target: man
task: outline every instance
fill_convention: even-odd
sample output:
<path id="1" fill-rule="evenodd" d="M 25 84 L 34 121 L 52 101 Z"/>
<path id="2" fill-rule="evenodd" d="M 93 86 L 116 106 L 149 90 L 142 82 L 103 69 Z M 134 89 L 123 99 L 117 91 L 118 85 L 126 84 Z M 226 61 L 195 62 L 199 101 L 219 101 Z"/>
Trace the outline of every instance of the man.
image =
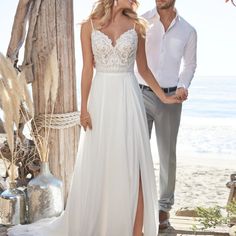
<path id="1" fill-rule="evenodd" d="M 169 95 L 176 94 L 179 99 L 186 100 L 188 95 L 188 90 L 196 68 L 196 51 L 197 35 L 195 29 L 180 16 L 175 9 L 175 0 L 156 0 L 156 7 L 142 16 L 150 23 L 150 27 L 147 33 L 146 42 L 146 52 L 149 67 L 165 93 Z M 155 124 L 156 133 L 160 162 L 160 184 L 159 213 L 160 229 L 166 229 L 169 225 L 169 212 L 174 202 L 174 196 L 176 177 L 176 145 L 182 107 L 182 104 L 167 105 L 162 103 L 158 98 L 146 84 L 138 74 L 141 89 L 143 94 L 144 102 L 146 108 L 150 138 L 153 124 Z M 183 67 L 180 66 L 183 61 Z M 180 67 L 183 68 L 181 72 Z"/>

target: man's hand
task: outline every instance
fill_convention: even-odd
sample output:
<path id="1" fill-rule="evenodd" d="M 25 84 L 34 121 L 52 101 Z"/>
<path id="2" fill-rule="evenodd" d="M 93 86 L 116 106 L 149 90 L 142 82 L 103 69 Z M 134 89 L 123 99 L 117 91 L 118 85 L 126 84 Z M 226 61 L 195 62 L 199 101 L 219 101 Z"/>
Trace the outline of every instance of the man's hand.
<path id="1" fill-rule="evenodd" d="M 176 94 L 177 98 L 183 101 L 187 100 L 188 94 L 188 90 L 182 87 L 181 87 L 176 90 Z"/>

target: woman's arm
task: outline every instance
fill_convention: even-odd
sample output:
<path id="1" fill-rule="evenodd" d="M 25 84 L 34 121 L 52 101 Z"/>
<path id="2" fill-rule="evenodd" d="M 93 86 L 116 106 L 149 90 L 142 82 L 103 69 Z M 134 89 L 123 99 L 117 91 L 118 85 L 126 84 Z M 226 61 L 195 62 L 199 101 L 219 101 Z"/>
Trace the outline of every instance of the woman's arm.
<path id="1" fill-rule="evenodd" d="M 154 92 L 160 99 L 163 103 L 173 104 L 174 103 L 180 103 L 182 102 L 176 98 L 178 97 L 174 96 L 166 96 L 164 92 L 161 88 L 148 66 L 147 63 L 145 48 L 145 38 L 144 38 L 138 33 L 138 46 L 137 51 L 136 60 L 138 71 L 141 76 Z M 139 32 L 138 30 L 136 31 Z"/>
<path id="2" fill-rule="evenodd" d="M 91 24 L 88 20 L 87 22 L 83 23 L 81 27 L 81 41 L 82 53 L 83 63 L 81 81 L 81 124 L 84 128 L 86 131 L 87 125 L 91 130 L 92 126 L 91 121 L 87 108 L 87 104 L 90 90 L 93 76 L 93 56 L 91 42 Z"/>

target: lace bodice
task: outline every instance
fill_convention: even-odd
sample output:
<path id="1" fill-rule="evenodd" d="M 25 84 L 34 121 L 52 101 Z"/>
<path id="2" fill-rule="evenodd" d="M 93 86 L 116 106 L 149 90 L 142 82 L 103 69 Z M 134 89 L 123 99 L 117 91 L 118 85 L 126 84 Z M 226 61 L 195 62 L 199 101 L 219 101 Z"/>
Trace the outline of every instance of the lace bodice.
<path id="1" fill-rule="evenodd" d="M 100 72 L 124 72 L 133 71 L 134 64 L 136 56 L 137 44 L 138 39 L 137 34 L 134 28 L 124 32 L 116 41 L 114 46 L 111 39 L 104 33 L 98 30 L 93 30 L 91 35 L 92 47 L 93 52 L 94 56 L 96 70 Z"/>

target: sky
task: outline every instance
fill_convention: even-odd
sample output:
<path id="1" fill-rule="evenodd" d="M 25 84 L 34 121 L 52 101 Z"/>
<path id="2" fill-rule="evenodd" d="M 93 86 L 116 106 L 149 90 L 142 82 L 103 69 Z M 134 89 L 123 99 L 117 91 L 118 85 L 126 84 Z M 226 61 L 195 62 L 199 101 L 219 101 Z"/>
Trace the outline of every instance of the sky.
<path id="1" fill-rule="evenodd" d="M 201 76 L 236 76 L 236 7 L 222 0 L 176 0 L 176 7 L 180 15 L 185 18 L 188 22 L 196 28 L 198 35 L 198 65 L 196 75 Z M 5 1 L 1 0 L 0 11 L 0 51 L 5 54 L 10 39 L 11 29 L 18 1 L 16 0 L 9 0 Z M 79 26 L 75 24 L 81 22 L 90 12 L 94 1 L 90 0 L 74 0 L 75 35 L 76 55 L 76 60 L 77 74 L 81 67 L 81 57 L 79 33 Z M 155 0 L 140 0 L 139 14 L 141 14 L 155 6 Z"/>

